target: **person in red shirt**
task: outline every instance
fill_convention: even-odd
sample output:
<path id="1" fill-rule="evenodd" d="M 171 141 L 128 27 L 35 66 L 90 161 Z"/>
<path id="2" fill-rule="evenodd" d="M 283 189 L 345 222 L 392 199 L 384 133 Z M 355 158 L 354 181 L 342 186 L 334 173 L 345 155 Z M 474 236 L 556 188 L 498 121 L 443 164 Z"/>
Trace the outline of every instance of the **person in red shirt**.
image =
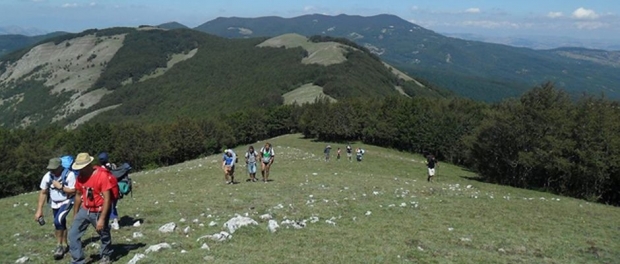
<path id="1" fill-rule="evenodd" d="M 76 193 L 74 207 L 74 219 L 68 234 L 72 263 L 79 264 L 85 263 L 86 259 L 82 246 L 81 238 L 86 231 L 89 225 L 93 225 L 100 236 L 101 246 L 100 251 L 101 263 L 111 263 L 110 257 L 112 253 L 110 228 L 108 220 L 111 206 L 113 199 L 113 190 L 114 186 L 109 179 L 114 178 L 107 169 L 92 164 L 94 158 L 87 153 L 78 154 L 72 167 L 73 170 L 79 171 L 75 187 Z"/>

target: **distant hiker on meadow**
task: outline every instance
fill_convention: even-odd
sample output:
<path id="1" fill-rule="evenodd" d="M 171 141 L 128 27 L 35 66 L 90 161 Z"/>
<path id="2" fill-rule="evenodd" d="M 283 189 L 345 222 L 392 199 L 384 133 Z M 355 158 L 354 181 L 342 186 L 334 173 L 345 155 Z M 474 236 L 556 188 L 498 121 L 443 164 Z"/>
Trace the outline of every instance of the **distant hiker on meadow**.
<path id="1" fill-rule="evenodd" d="M 72 263 L 77 264 L 81 264 L 85 263 L 86 259 L 81 240 L 89 225 L 94 226 L 99 236 L 101 243 L 100 251 L 101 263 L 111 263 L 110 257 L 112 253 L 110 228 L 108 220 L 113 201 L 118 193 L 115 177 L 106 169 L 92 164 L 94 158 L 87 153 L 81 153 L 77 155 L 71 169 L 79 171 L 75 187 L 76 192 L 75 201 L 74 219 L 68 235 L 69 239 L 70 251 L 72 258 Z"/>
<path id="2" fill-rule="evenodd" d="M 432 179 L 435 175 L 435 168 L 438 162 L 437 161 L 434 155 L 430 154 L 429 154 L 425 163 L 426 163 L 428 170 L 428 176 L 427 180 L 428 182 L 432 182 Z"/>
<path id="3" fill-rule="evenodd" d="M 341 148 L 339 148 L 341 147 L 337 148 L 337 160 L 340 160 L 341 154 Z"/>
<path id="4" fill-rule="evenodd" d="M 119 216 L 117 208 L 117 200 L 113 200 L 112 207 L 110 212 L 111 228 L 115 230 L 119 230 L 120 226 L 118 220 L 119 220 Z M 115 170 L 117 166 L 113 163 L 110 163 L 108 154 L 105 152 L 101 152 L 98 156 L 98 160 L 100 165 L 104 167 L 109 171 Z"/>
<path id="5" fill-rule="evenodd" d="M 268 142 L 260 149 L 259 153 L 261 157 L 261 173 L 263 178 L 263 182 L 267 183 L 269 178 L 270 168 L 274 161 L 275 155 L 275 153 L 270 143 Z"/>
<path id="6" fill-rule="evenodd" d="M 255 150 L 253 146 L 249 146 L 248 150 L 245 154 L 245 162 L 248 170 L 249 176 L 250 177 L 249 181 L 255 182 L 257 181 L 256 177 L 257 167 L 257 160 L 259 156 L 259 153 Z"/>
<path id="7" fill-rule="evenodd" d="M 348 144 L 346 148 L 347 156 L 349 160 L 350 162 L 352 158 L 352 148 L 350 144 Z"/>
<path id="8" fill-rule="evenodd" d="M 226 184 L 234 184 L 234 174 L 236 159 L 237 159 L 236 154 L 232 149 L 226 149 L 223 156 L 222 161 L 222 167 L 224 171 L 225 178 Z"/>
<path id="9" fill-rule="evenodd" d="M 70 170 L 72 158 L 65 166 L 68 168 L 63 167 L 61 158 L 53 158 L 49 160 L 47 167 L 48 172 L 43 177 L 40 184 L 41 190 L 39 194 L 37 208 L 34 218 L 40 225 L 44 225 L 43 208 L 45 202 L 49 197 L 49 201 L 53 214 L 53 221 L 57 243 L 53 256 L 57 260 L 62 259 L 69 250 L 67 232 L 66 217 L 73 206 L 73 197 L 75 193 L 75 188 L 76 176 L 74 172 Z"/>
<path id="10" fill-rule="evenodd" d="M 325 160 L 327 162 L 328 162 L 330 157 L 331 146 L 329 145 L 328 144 L 324 150 Z"/>
<path id="11" fill-rule="evenodd" d="M 361 148 L 356 148 L 356 158 L 358 162 L 361 162 L 364 154 L 365 154 L 365 150 Z"/>

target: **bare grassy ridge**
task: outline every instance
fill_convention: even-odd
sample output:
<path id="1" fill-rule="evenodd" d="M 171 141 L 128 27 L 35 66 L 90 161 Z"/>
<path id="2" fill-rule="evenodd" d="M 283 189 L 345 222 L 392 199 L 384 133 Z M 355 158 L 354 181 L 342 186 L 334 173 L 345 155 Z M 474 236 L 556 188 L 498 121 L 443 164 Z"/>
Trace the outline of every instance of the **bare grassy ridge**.
<path id="1" fill-rule="evenodd" d="M 456 166 L 440 163 L 436 183 L 425 182 L 426 171 L 422 157 L 362 144 L 367 151 L 363 162 L 347 162 L 345 153 L 339 162 L 335 158 L 336 148 L 346 146 L 332 143 L 332 160 L 325 163 L 322 152 L 326 144 L 300 139 L 300 135 L 288 135 L 269 140 L 275 145 L 276 157 L 270 183 L 247 183 L 242 158 L 237 171 L 238 185 L 224 185 L 219 154 L 169 167 L 133 174 L 136 184 L 134 196 L 120 201 L 120 214 L 144 221 L 141 227 L 126 226 L 112 233 L 118 260 L 123 263 L 152 245 L 163 242 L 173 244 L 173 248 L 150 254 L 139 263 L 200 263 L 206 255 L 213 257 L 212 263 L 613 263 L 620 259 L 620 245 L 619 208 L 538 192 L 482 183 L 467 178 L 475 175 Z M 4 262 L 11 263 L 21 256 L 29 256 L 32 263 L 50 263 L 54 242 L 50 224 L 40 228 L 33 218 L 36 193 L 0 200 L 2 227 L 0 253 Z M 231 240 L 223 242 L 196 241 L 200 236 L 221 232 L 223 223 L 236 214 L 247 214 L 259 222 L 258 226 L 242 228 L 235 232 Z M 281 228 L 275 233 L 268 233 L 266 221 L 260 220 L 258 216 L 269 212 L 279 223 L 284 219 L 303 220 L 316 215 L 320 220 L 300 230 Z M 160 234 L 157 229 L 167 222 L 177 222 L 177 230 L 171 234 Z M 85 240 L 97 236 L 91 227 L 85 236 Z M 143 232 L 144 238 L 132 238 L 133 232 Z M 246 151 L 244 146 L 234 149 L 240 156 Z M 97 250 L 88 245 L 87 252 L 95 255 Z M 210 246 L 210 250 L 199 249 L 204 242 Z M 182 231 L 187 225 L 192 230 L 186 235 Z M 209 228 L 210 221 L 215 221 L 219 224 Z M 325 222 L 332 218 L 335 226 Z M 259 148 L 263 141 L 253 145 Z"/>
<path id="2" fill-rule="evenodd" d="M 316 99 L 321 98 L 326 98 L 332 102 L 336 102 L 337 100 L 323 93 L 323 87 L 311 84 L 306 84 L 287 93 L 283 95 L 284 100 L 284 104 L 293 104 L 295 103 L 300 105 L 304 103 L 313 103 Z"/>

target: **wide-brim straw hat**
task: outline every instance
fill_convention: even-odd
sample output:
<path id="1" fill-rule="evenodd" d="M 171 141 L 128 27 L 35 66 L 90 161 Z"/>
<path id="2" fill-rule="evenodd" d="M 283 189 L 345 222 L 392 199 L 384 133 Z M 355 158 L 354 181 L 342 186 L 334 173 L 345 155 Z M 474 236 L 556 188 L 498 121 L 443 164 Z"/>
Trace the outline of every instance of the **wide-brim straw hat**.
<path id="1" fill-rule="evenodd" d="M 75 170 L 80 170 L 92 163 L 94 159 L 95 158 L 91 156 L 87 153 L 79 153 L 76 158 L 72 166 L 72 169 Z"/>

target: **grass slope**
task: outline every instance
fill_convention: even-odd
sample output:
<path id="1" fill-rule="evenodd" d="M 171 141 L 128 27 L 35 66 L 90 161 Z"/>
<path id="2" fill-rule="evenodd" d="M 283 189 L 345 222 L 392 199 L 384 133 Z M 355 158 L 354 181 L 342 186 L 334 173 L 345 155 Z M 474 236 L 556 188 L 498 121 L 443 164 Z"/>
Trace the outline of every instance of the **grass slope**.
<path id="1" fill-rule="evenodd" d="M 325 144 L 302 139 L 297 135 L 288 135 L 269 140 L 275 145 L 276 157 L 270 183 L 246 183 L 243 162 L 239 163 L 237 178 L 242 184 L 224 185 L 219 156 L 211 156 L 177 165 L 133 174 L 136 184 L 134 196 L 121 201 L 118 208 L 129 225 L 113 233 L 117 261 L 126 262 L 137 253 L 143 253 L 148 246 L 164 242 L 171 243 L 173 248 L 150 254 L 138 263 L 199 263 L 208 255 L 214 263 L 591 263 L 612 263 L 620 259 L 620 230 L 617 224 L 620 212 L 618 208 L 542 193 L 477 182 L 467 179 L 475 174 L 448 164 L 439 164 L 436 183 L 425 182 L 426 170 L 421 157 L 372 146 L 363 146 L 367 151 L 363 162 L 348 162 L 345 158 L 335 161 L 336 148 L 345 146 L 333 144 L 332 160 L 327 163 L 323 161 L 322 151 Z M 32 219 L 37 194 L 27 194 L 0 200 L 2 228 L 0 234 L 4 238 L 0 244 L 0 255 L 9 263 L 22 256 L 29 256 L 32 263 L 50 263 L 54 242 L 51 225 L 40 227 Z M 223 223 L 236 214 L 247 214 L 259 222 L 258 226 L 241 228 L 234 233 L 232 239 L 224 242 L 206 240 L 196 241 L 199 237 L 221 231 Z M 276 233 L 268 233 L 266 221 L 260 220 L 259 216 L 269 212 L 279 223 L 284 219 L 301 220 L 316 216 L 320 220 L 298 230 L 281 227 Z M 170 221 L 179 225 L 173 234 L 160 234 L 157 229 Z M 96 235 L 91 227 L 83 239 L 89 241 Z M 92 244 L 86 247 L 89 254 L 98 253 Z M 144 221 L 140 227 L 130 226 L 137 219 Z M 133 238 L 133 232 L 141 232 L 145 237 Z M 244 146 L 236 149 L 237 154 L 244 154 Z M 211 250 L 199 249 L 206 242 Z M 182 232 L 188 225 L 191 229 L 187 235 Z M 208 226 L 211 221 L 217 222 L 216 226 Z M 325 222 L 331 219 L 335 225 Z"/>
<path id="2" fill-rule="evenodd" d="M 311 84 L 305 84 L 300 87 L 283 95 L 284 100 L 284 104 L 293 104 L 295 103 L 300 105 L 306 103 L 312 103 L 316 101 L 316 99 L 322 98 L 324 97 L 333 102 L 337 100 L 333 98 L 324 94 L 322 87 Z"/>

